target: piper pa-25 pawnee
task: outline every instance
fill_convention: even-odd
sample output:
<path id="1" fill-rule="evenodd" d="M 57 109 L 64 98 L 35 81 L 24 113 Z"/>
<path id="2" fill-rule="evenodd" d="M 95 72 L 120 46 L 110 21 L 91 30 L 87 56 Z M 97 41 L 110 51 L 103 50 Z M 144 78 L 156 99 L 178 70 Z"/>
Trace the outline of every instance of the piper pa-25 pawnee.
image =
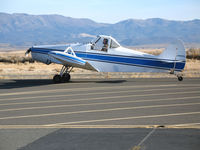
<path id="1" fill-rule="evenodd" d="M 179 40 L 172 42 L 161 54 L 157 56 L 137 51 L 123 47 L 111 36 L 100 35 L 89 43 L 87 44 L 81 44 L 59 45 L 54 45 L 34 46 L 27 50 L 26 54 L 31 52 L 33 60 L 42 62 L 46 64 L 55 63 L 63 65 L 60 74 L 55 75 L 53 79 L 54 83 L 64 82 L 68 82 L 70 79 L 70 74 L 69 74 L 73 67 L 76 67 L 99 72 L 166 72 L 177 75 L 179 81 L 182 81 L 183 79 L 181 72 L 183 71 L 185 64 L 186 60 L 186 56 L 185 49 L 181 41 Z"/>

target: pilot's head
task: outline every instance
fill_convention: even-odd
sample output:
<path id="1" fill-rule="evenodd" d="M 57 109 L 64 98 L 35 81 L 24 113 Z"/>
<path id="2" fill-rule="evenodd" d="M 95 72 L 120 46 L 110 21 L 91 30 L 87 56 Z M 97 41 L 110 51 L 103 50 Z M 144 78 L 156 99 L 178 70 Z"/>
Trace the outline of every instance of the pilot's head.
<path id="1" fill-rule="evenodd" d="M 108 44 L 108 39 L 104 38 L 103 43 L 104 44 Z"/>

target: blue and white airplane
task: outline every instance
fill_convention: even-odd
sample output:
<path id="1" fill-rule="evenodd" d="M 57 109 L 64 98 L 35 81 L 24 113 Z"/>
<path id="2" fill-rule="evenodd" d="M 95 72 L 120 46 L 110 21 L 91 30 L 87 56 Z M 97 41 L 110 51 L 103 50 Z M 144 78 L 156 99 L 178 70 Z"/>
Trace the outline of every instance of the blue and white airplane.
<path id="1" fill-rule="evenodd" d="M 182 72 L 185 66 L 186 60 L 186 54 L 184 46 L 180 40 L 175 41 L 168 46 L 161 54 L 157 56 L 137 51 L 123 47 L 111 36 L 99 35 L 93 40 L 87 44 L 81 44 L 59 45 L 52 45 L 34 46 L 27 50 L 26 54 L 31 52 L 33 60 L 34 60 L 48 64 L 55 63 L 63 65 L 60 74 L 55 75 L 53 79 L 54 83 L 64 82 L 68 82 L 70 79 L 70 71 L 75 67 L 91 70 L 99 72 L 166 72 L 177 75 L 179 81 L 182 81 L 183 79 L 181 72 Z"/>

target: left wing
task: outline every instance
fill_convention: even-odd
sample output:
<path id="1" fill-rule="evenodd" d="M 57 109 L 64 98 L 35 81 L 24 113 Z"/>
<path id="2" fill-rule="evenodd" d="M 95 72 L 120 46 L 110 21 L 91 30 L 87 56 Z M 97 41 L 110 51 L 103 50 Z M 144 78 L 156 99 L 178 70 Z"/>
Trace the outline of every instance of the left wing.
<path id="1" fill-rule="evenodd" d="M 71 47 L 68 47 L 64 52 L 56 51 L 51 51 L 48 53 L 50 57 L 51 57 L 59 61 L 65 66 L 77 67 L 86 69 L 90 70 L 99 71 L 95 68 L 85 60 L 81 58 L 76 56 L 76 55 Z"/>

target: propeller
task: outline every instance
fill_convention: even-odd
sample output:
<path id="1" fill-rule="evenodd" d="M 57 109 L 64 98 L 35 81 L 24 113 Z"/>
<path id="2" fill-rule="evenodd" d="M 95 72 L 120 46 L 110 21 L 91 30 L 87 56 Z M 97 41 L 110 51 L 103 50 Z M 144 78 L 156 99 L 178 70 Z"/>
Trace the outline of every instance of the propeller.
<path id="1" fill-rule="evenodd" d="M 31 48 L 30 48 L 25 52 L 25 56 L 28 57 L 28 55 L 31 51 Z"/>

